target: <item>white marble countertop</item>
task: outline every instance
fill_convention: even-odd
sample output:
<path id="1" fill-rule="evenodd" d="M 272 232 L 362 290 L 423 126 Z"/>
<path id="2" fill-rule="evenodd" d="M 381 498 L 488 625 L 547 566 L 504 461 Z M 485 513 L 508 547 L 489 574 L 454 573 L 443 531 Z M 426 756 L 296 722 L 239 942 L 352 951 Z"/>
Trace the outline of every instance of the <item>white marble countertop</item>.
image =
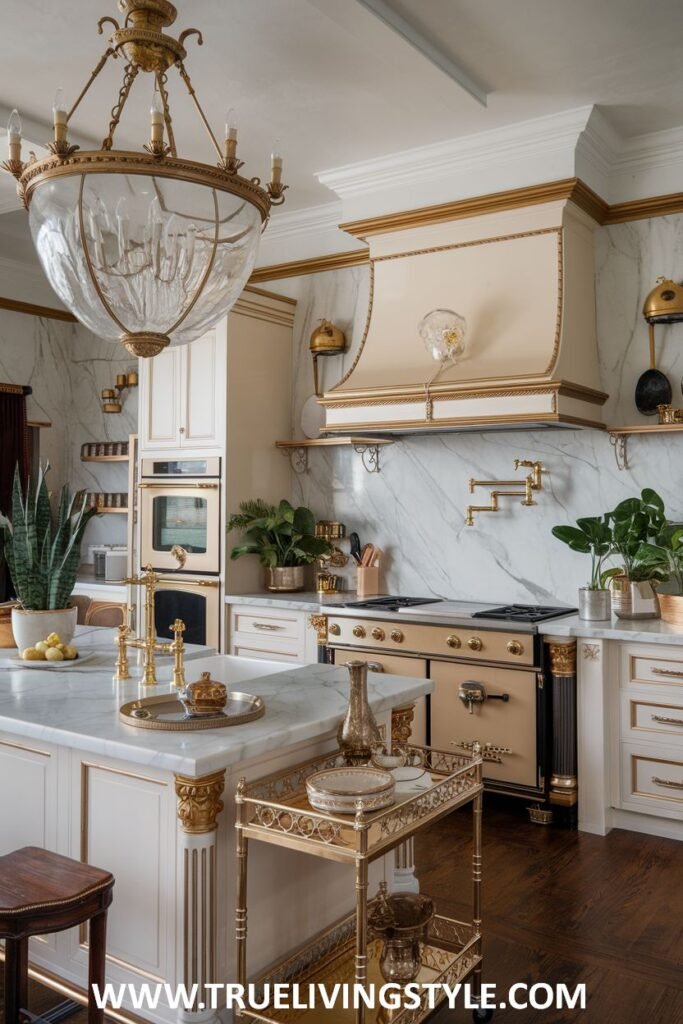
<path id="1" fill-rule="evenodd" d="M 660 619 L 644 619 L 636 620 L 620 619 L 613 616 L 610 621 L 598 622 L 585 621 L 574 615 L 538 624 L 539 632 L 547 636 L 570 637 L 633 641 L 660 644 L 683 645 L 683 630 Z"/>
<path id="2" fill-rule="evenodd" d="M 72 642 L 83 656 L 88 655 L 88 660 L 81 666 L 77 660 L 66 664 L 57 674 L 61 676 L 65 671 L 72 670 L 85 671 L 95 668 L 108 670 L 112 675 L 117 651 L 116 642 L 117 630 L 109 627 L 78 625 Z M 185 648 L 185 661 L 213 655 L 217 650 L 210 646 L 187 644 Z M 0 671 L 6 670 L 17 671 L 14 661 L 18 656 L 16 648 L 0 649 Z M 129 648 L 129 662 L 131 675 L 141 676 L 144 652 Z M 158 665 L 172 664 L 173 656 L 156 654 L 156 661 Z M 38 668 L 29 668 L 24 671 L 39 672 Z M 55 669 L 48 669 L 50 676 L 54 673 Z M 162 639 L 161 643 L 170 643 L 170 640 Z"/>
<path id="3" fill-rule="evenodd" d="M 226 595 L 225 603 L 229 605 L 242 605 L 262 607 L 270 607 L 314 613 L 332 608 L 338 608 L 348 601 L 360 600 L 354 592 L 347 591 L 328 595 L 305 591 L 290 593 L 257 593 Z"/>
<path id="4" fill-rule="evenodd" d="M 175 692 L 170 682 L 171 664 L 158 666 L 159 685 L 150 689 L 142 687 L 137 678 L 124 683 L 113 683 L 113 656 L 106 665 L 89 662 L 80 668 L 62 671 L 17 668 L 0 672 L 0 732 L 12 734 L 196 777 L 317 736 L 332 735 L 344 713 L 349 693 L 347 669 L 318 664 L 284 669 L 279 663 L 216 655 L 194 660 L 187 680 L 197 679 L 202 671 L 210 671 L 213 678 L 264 698 L 266 709 L 264 717 L 239 727 L 193 732 L 170 732 L 143 730 L 123 723 L 118 717 L 121 704 L 143 696 Z M 367 682 L 370 705 L 377 714 L 430 693 L 432 684 L 425 680 L 371 673 Z"/>

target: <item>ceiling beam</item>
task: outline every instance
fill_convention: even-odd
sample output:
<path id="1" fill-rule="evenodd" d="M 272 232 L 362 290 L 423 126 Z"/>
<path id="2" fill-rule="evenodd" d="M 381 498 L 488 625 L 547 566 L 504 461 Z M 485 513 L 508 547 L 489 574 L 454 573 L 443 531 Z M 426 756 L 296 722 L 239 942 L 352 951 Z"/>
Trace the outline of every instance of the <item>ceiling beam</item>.
<path id="1" fill-rule="evenodd" d="M 455 82 L 482 106 L 487 107 L 487 92 L 484 87 L 456 62 L 430 41 L 417 29 L 412 25 L 385 0 L 357 0 L 362 6 L 408 43 Z"/>

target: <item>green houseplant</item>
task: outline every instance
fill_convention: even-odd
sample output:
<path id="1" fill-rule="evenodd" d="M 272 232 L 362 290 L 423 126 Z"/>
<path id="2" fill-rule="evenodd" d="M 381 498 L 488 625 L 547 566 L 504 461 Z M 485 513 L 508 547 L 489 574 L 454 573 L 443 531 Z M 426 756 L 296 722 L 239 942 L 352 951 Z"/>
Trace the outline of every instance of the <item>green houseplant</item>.
<path id="1" fill-rule="evenodd" d="M 647 554 L 648 547 L 662 532 L 667 524 L 663 500 L 653 489 L 647 488 L 642 491 L 640 497 L 627 498 L 607 515 L 612 533 L 612 555 L 618 556 L 623 565 L 621 569 L 610 570 L 612 577 L 613 602 L 615 613 L 619 618 L 657 618 L 661 614 L 655 584 L 667 579 L 667 572 Z"/>
<path id="2" fill-rule="evenodd" d="M 46 638 L 50 632 L 58 632 L 63 643 L 69 643 L 75 630 L 77 610 L 68 606 L 80 563 L 81 542 L 87 524 L 96 512 L 93 508 L 77 507 L 78 497 L 71 495 L 66 485 L 62 488 L 57 513 L 53 516 L 45 477 L 50 468 L 48 464 L 40 470 L 35 486 L 30 481 L 23 495 L 19 471 L 15 470 L 12 494 L 11 519 L 0 513 L 0 552 L 4 555 L 20 607 L 12 609 L 12 629 L 17 646 L 21 651 Z"/>
<path id="3" fill-rule="evenodd" d="M 661 616 L 665 621 L 678 625 L 683 625 L 683 529 L 680 524 L 667 522 L 656 538 L 642 546 L 639 553 L 640 561 L 658 573 L 658 578 L 665 585 L 657 589 Z"/>
<path id="4" fill-rule="evenodd" d="M 244 534 L 243 541 L 232 549 L 231 558 L 236 559 L 248 554 L 256 554 L 265 568 L 267 589 L 273 591 L 294 591 L 304 589 L 304 567 L 330 552 L 333 548 L 327 541 L 315 536 L 315 518 L 311 510 L 303 506 L 295 508 L 285 499 L 276 506 L 259 499 L 240 503 L 239 512 L 230 517 L 227 527 L 228 531 L 238 529 Z"/>
<path id="5" fill-rule="evenodd" d="M 594 621 L 609 619 L 611 610 L 610 591 L 605 586 L 607 576 L 602 569 L 605 559 L 611 553 L 612 533 L 607 516 L 602 516 L 577 518 L 576 526 L 562 524 L 554 527 L 551 534 L 569 546 L 571 550 L 591 556 L 591 569 L 590 582 L 579 590 L 579 615 L 581 619 Z"/>

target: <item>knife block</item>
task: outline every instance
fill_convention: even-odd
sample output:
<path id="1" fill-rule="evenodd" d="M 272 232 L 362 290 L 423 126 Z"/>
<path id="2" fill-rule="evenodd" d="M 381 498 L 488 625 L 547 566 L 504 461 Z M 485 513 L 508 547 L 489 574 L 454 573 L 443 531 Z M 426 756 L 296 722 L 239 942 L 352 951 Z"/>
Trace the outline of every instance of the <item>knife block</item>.
<path id="1" fill-rule="evenodd" d="M 363 597 L 375 596 L 380 594 L 379 581 L 379 567 L 365 567 L 359 566 L 357 570 L 357 581 L 356 592 L 358 596 Z"/>

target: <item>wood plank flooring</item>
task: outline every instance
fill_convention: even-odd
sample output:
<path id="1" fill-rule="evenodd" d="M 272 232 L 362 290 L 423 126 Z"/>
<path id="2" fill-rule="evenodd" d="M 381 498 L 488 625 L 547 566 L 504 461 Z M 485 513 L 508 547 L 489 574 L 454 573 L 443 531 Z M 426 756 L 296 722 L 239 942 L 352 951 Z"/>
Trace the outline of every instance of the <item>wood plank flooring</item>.
<path id="1" fill-rule="evenodd" d="M 616 830 L 605 838 L 550 829 L 528 823 L 522 806 L 499 803 L 487 797 L 484 818 L 484 885 L 485 981 L 497 983 L 499 999 L 514 982 L 542 982 L 587 985 L 587 1010 L 498 1010 L 494 1024 L 683 1024 L 683 843 Z M 441 912 L 464 920 L 470 915 L 470 811 L 462 811 L 444 820 L 417 841 L 416 857 L 422 890 L 437 897 Z M 433 1024 L 469 1024 L 472 1013 L 461 1008 L 436 1014 Z M 32 1007 L 36 1013 L 59 1001 L 60 997 L 32 984 Z M 86 1024 L 84 1010 L 71 1018 L 72 1024 Z M 0 992 L 0 1020 L 4 1019 Z"/>

